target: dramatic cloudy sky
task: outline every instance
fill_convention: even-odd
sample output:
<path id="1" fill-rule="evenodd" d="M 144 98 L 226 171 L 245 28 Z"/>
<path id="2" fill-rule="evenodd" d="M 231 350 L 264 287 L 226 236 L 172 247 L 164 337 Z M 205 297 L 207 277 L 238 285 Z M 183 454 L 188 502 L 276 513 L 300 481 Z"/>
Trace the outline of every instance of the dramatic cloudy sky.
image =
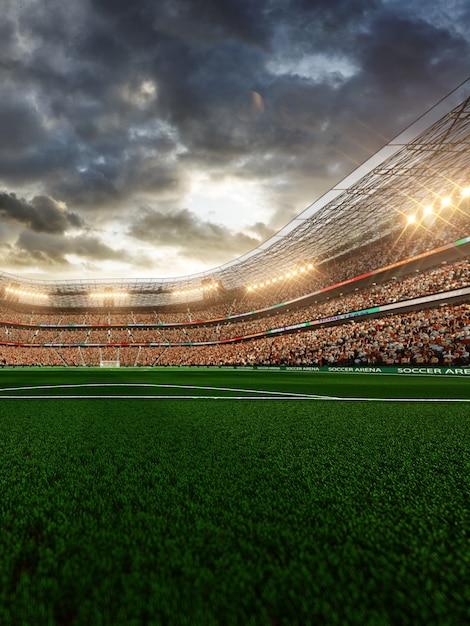
<path id="1" fill-rule="evenodd" d="M 0 270 L 37 278 L 180 276 L 205 270 L 230 260 L 259 245 L 470 74 L 470 2 L 464 0 L 3 0 L 0 32 Z"/>

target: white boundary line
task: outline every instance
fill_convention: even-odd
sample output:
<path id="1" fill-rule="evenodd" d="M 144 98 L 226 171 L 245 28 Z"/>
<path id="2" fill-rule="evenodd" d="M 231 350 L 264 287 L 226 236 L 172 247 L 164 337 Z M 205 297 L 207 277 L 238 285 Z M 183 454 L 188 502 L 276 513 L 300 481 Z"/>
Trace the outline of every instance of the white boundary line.
<path id="1" fill-rule="evenodd" d="M 315 400 L 361 402 L 394 402 L 433 403 L 440 402 L 451 403 L 470 402 L 470 399 L 444 398 L 386 398 L 326 396 L 314 394 L 300 394 L 292 392 L 273 391 L 206 386 L 139 383 L 83 383 L 81 384 L 68 384 L 13 387 L 0 389 L 0 398 L 5 399 L 19 399 L 23 400 L 40 399 L 108 399 L 116 400 L 121 399 L 156 400 L 202 400 Z M 17 395 L 3 395 L 3 392 L 49 390 L 53 389 L 94 388 L 102 388 L 105 387 L 122 387 L 190 389 L 197 389 L 209 391 L 225 391 L 250 394 L 254 395 L 229 395 L 225 396 L 203 395 L 134 395 L 125 394 L 115 395 L 103 395 L 47 394 Z"/>
<path id="2" fill-rule="evenodd" d="M 64 395 L 54 394 L 52 395 L 16 395 L 2 396 L 2 399 L 19 399 L 23 400 L 38 399 L 104 399 L 116 400 L 125 399 L 148 400 L 244 400 L 248 401 L 259 400 L 274 400 L 278 401 L 301 400 L 342 400 L 342 398 L 338 398 L 314 396 L 310 397 L 306 396 L 295 397 L 291 396 L 225 396 L 199 395 L 123 395 Z"/>
<path id="3" fill-rule="evenodd" d="M 253 394 L 266 394 L 273 397 L 282 396 L 302 398 L 310 399 L 320 397 L 314 394 L 300 394 L 293 392 L 289 392 L 249 389 L 195 385 L 156 384 L 150 383 L 80 383 L 78 384 L 67 384 L 47 385 L 31 386 L 13 387 L 0 389 L 1 397 L 8 397 L 3 395 L 3 391 L 21 391 L 32 390 L 55 389 L 78 388 L 129 387 L 145 388 L 188 389 L 199 389 L 209 391 L 223 391 Z M 96 396 L 82 396 L 85 397 L 98 397 Z M 177 395 L 168 397 L 179 397 Z M 145 396 L 135 396 L 139 398 Z M 42 395 L 37 397 L 46 397 Z M 110 396 L 101 396 L 105 398 Z"/>
<path id="4" fill-rule="evenodd" d="M 124 399 L 147 400 L 240 400 L 251 401 L 258 400 L 297 401 L 306 400 L 348 402 L 385 402 L 390 403 L 394 402 L 409 403 L 469 403 L 470 399 L 442 398 L 378 398 L 314 396 L 302 396 L 298 397 L 290 396 L 205 396 L 199 395 L 191 396 L 187 395 L 183 396 L 179 395 L 158 395 L 154 396 L 144 395 L 55 395 L 30 395 L 22 396 L 18 395 L 2 396 L 2 399 L 31 400 L 54 399 L 102 399 L 117 400 Z"/>

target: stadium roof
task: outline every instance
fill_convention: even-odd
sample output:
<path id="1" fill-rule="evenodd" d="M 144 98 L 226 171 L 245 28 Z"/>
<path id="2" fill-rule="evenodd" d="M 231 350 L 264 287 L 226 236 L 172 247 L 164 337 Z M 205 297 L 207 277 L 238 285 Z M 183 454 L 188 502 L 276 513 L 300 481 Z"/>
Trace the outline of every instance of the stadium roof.
<path id="1" fill-rule="evenodd" d="M 0 282 L 4 295 L 11 294 L 21 303 L 65 308 L 118 305 L 134 307 L 158 306 L 202 299 L 201 282 L 208 288 L 220 281 L 225 289 L 236 289 L 262 280 L 273 272 L 284 272 L 304 261 L 325 261 L 374 240 L 391 232 L 404 222 L 407 216 L 448 196 L 454 195 L 470 184 L 470 79 L 468 79 L 373 156 L 316 201 L 275 235 L 254 250 L 228 263 L 205 272 L 183 277 L 159 279 L 83 280 L 39 281 L 0 272 Z"/>

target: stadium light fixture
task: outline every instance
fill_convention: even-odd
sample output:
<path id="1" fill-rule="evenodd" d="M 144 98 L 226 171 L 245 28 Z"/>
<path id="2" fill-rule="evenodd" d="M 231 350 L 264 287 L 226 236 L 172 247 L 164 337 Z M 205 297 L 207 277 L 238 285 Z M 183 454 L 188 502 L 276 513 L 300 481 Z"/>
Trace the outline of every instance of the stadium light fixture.
<path id="1" fill-rule="evenodd" d="M 249 285 L 245 288 L 249 291 L 252 291 L 256 289 L 268 286 L 278 282 L 279 281 L 283 281 L 293 277 L 295 277 L 308 271 L 313 269 L 314 265 L 310 262 L 307 266 L 295 267 L 292 269 L 287 271 L 283 274 L 276 276 L 270 277 L 266 279 L 262 282 L 258 284 Z M 210 287 L 218 288 L 218 284 L 214 284 L 214 285 Z"/>
<path id="2" fill-rule="evenodd" d="M 16 288 L 10 287 L 6 287 L 5 290 L 6 292 L 14 295 L 37 299 L 45 299 L 49 297 L 49 295 L 45 293 L 36 291 L 32 291 Z"/>

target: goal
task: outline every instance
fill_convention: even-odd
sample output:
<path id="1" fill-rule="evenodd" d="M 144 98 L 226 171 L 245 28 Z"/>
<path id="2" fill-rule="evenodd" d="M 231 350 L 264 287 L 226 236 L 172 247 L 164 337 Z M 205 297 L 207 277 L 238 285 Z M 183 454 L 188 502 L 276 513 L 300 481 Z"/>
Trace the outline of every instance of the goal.
<path id="1" fill-rule="evenodd" d="M 103 351 L 100 347 L 100 367 L 109 368 L 119 368 L 120 366 L 119 352 L 119 348 L 117 352 L 117 358 L 114 359 L 104 358 Z"/>
<path id="2" fill-rule="evenodd" d="M 101 358 L 100 363 L 100 367 L 109 368 L 119 368 L 120 366 L 120 361 L 118 360 L 102 360 Z"/>

